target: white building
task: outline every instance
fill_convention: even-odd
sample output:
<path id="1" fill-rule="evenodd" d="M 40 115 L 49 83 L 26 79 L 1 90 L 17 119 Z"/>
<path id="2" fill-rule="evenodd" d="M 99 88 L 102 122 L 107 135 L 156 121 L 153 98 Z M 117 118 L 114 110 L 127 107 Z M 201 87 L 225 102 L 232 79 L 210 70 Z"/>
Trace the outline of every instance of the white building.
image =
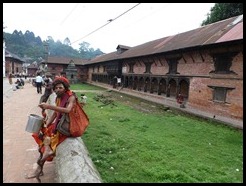
<path id="1" fill-rule="evenodd" d="M 6 77 L 5 70 L 6 72 L 5 67 L 5 47 L 6 49 L 5 44 L 5 40 L 3 37 L 3 77 Z"/>

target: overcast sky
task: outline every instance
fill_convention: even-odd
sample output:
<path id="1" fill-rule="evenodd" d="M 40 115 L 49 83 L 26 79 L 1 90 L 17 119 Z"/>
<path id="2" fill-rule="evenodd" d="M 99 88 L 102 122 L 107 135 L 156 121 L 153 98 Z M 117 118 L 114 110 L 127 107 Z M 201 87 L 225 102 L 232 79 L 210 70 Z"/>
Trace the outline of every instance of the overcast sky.
<path id="1" fill-rule="evenodd" d="M 40 36 L 42 40 L 46 40 L 49 35 L 56 41 L 60 40 L 62 43 L 67 36 L 70 39 L 73 49 L 79 49 L 79 43 L 86 42 L 90 44 L 89 48 L 99 49 L 105 53 L 114 52 L 119 44 L 132 47 L 157 39 L 188 31 L 200 27 L 202 21 L 206 19 L 207 15 L 215 3 L 3 3 L 3 25 L 6 27 L 3 32 L 11 33 L 15 30 L 24 32 L 23 34 L 28 30 L 34 33 L 36 37 Z"/>

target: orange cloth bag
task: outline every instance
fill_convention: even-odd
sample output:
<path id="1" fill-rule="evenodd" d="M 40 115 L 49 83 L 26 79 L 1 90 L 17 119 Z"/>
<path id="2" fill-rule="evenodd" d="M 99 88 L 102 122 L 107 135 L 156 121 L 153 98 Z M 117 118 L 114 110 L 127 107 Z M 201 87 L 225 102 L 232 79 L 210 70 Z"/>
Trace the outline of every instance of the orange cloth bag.
<path id="1" fill-rule="evenodd" d="M 70 124 L 70 128 L 69 126 L 71 136 L 73 137 L 77 137 L 82 136 L 89 124 L 89 119 L 87 115 L 84 111 L 79 102 L 77 96 L 76 98 L 76 103 L 72 109 L 72 110 L 69 114 Z"/>

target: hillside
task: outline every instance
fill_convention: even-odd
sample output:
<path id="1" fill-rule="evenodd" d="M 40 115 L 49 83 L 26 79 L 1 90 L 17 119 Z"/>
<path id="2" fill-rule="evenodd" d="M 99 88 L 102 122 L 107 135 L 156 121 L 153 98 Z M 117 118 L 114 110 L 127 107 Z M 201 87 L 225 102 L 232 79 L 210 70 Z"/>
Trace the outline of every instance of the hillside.
<path id="1" fill-rule="evenodd" d="M 86 59 L 90 59 L 94 57 L 104 53 L 99 49 L 89 48 L 90 44 L 85 42 L 80 43 L 80 48 L 77 50 L 71 47 L 69 38 L 66 38 L 63 43 L 60 41 L 54 41 L 52 37 L 48 37 L 48 39 L 42 41 L 39 36 L 36 37 L 34 33 L 27 30 L 24 34 L 20 31 L 15 30 L 12 34 L 10 33 L 3 32 L 3 36 L 5 40 L 6 50 L 10 51 L 10 52 L 15 54 L 29 62 L 40 61 L 46 58 L 48 54 L 51 56 L 68 57 Z"/>

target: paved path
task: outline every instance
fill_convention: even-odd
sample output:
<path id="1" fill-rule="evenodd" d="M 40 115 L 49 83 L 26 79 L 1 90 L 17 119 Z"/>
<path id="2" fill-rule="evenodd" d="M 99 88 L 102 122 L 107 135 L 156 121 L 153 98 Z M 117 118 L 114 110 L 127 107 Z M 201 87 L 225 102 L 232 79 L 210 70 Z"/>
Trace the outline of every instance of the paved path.
<path id="1" fill-rule="evenodd" d="M 5 102 L 7 98 L 10 98 L 8 97 L 12 96 L 12 91 L 13 93 L 12 89 L 12 85 L 10 85 L 7 78 L 3 78 L 3 102 Z"/>
<path id="2" fill-rule="evenodd" d="M 7 80 L 4 79 L 3 94 L 3 157 L 3 183 L 38 183 L 36 179 L 25 179 L 25 174 L 32 172 L 34 163 L 36 162 L 39 155 L 37 148 L 38 147 L 31 135 L 31 133 L 24 131 L 28 120 L 29 113 L 40 114 L 41 109 L 37 107 L 39 99 L 41 96 L 41 94 L 37 94 L 35 87 L 28 83 L 25 84 L 24 89 L 19 89 L 15 91 L 11 90 L 11 86 L 6 83 Z M 55 170 L 53 162 L 46 162 L 44 166 L 44 176 L 40 176 L 42 183 L 55 183 Z"/>

